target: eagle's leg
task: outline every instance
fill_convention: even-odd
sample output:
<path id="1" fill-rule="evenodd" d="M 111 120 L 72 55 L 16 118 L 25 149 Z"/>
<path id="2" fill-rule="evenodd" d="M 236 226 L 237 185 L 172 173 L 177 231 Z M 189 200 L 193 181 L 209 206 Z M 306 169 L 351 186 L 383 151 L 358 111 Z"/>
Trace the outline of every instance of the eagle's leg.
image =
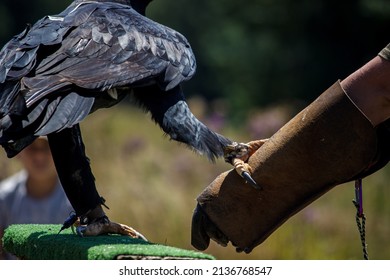
<path id="1" fill-rule="evenodd" d="M 59 178 L 66 194 L 75 211 L 78 218 L 79 226 L 77 231 L 81 236 L 90 235 L 96 235 L 110 233 L 115 233 L 145 239 L 141 234 L 128 226 L 112 222 L 107 217 L 102 207 L 105 201 L 99 194 L 96 188 L 94 176 L 93 176 L 89 160 L 85 153 L 85 147 L 82 140 L 79 124 L 72 127 L 64 129 L 60 132 L 49 134 L 48 137 L 50 147 Z"/>
<path id="2" fill-rule="evenodd" d="M 101 205 L 103 201 L 101 196 L 98 193 L 95 184 L 95 180 L 90 167 L 89 160 L 85 154 L 85 149 L 82 140 L 79 125 L 74 126 L 63 130 L 59 132 L 48 135 L 49 144 L 58 175 L 65 192 L 75 211 L 78 217 L 84 216 L 88 217 L 87 213 Z M 95 213 L 99 211 L 94 211 L 94 215 L 104 214 L 104 210 L 100 210 L 101 213 Z"/>
<path id="3" fill-rule="evenodd" d="M 255 181 L 251 178 L 252 170 L 249 164 L 246 163 L 250 157 L 252 155 L 269 139 L 263 139 L 261 140 L 256 140 L 245 144 L 243 143 L 239 143 L 235 142 L 231 145 L 227 145 L 224 149 L 224 155 L 225 161 L 231 163 L 234 167 L 237 173 L 245 179 L 252 185 L 256 188 L 259 188 Z"/>

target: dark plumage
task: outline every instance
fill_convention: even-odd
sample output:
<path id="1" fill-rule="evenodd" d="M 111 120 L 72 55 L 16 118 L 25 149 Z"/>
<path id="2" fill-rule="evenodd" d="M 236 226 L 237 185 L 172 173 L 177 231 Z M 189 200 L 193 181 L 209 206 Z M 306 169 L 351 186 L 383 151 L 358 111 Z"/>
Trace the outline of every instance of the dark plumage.
<path id="1" fill-rule="evenodd" d="M 195 59 L 188 41 L 182 35 L 145 17 L 144 12 L 149 0 L 131 1 L 127 0 L 95 1 L 76 0 L 60 14 L 53 16 L 47 16 L 25 30 L 5 45 L 0 54 L 0 143 L 5 149 L 9 157 L 14 156 L 37 137 L 47 134 L 59 175 L 65 190 L 78 215 L 82 215 L 97 205 L 101 203 L 85 153 L 78 125 L 87 115 L 97 109 L 115 105 L 126 95 L 132 92 L 137 103 L 150 112 L 152 117 L 171 138 L 184 143 L 200 153 L 206 155 L 212 160 L 216 157 L 223 156 L 223 148 L 232 142 L 226 138 L 211 131 L 194 117 L 186 104 L 180 84 L 194 76 L 196 65 Z M 74 174 L 85 174 L 78 177 Z"/>

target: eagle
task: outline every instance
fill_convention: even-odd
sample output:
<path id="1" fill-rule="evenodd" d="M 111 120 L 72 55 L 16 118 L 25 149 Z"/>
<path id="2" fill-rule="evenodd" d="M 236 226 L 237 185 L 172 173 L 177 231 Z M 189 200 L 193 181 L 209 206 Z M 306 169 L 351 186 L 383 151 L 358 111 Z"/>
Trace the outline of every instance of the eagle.
<path id="1" fill-rule="evenodd" d="M 65 222 L 63 228 L 78 221 L 77 231 L 81 236 L 111 233 L 117 233 L 139 238 L 144 238 L 140 233 L 128 226 L 110 221 L 104 212 L 105 200 L 98 193 L 89 160 L 86 154 L 79 124 L 85 117 L 98 109 L 112 107 L 128 95 L 141 107 L 150 113 L 151 117 L 171 139 L 181 142 L 213 161 L 216 157 L 223 157 L 232 164 L 244 179 L 257 186 L 250 175 L 250 166 L 245 162 L 256 148 L 249 144 L 237 143 L 212 131 L 192 114 L 185 100 L 181 84 L 193 77 L 196 69 L 196 61 L 189 43 L 183 35 L 146 17 L 145 10 L 151 0 L 75 0 L 62 13 L 44 17 L 11 39 L 0 51 L 0 142 L 9 158 L 13 157 L 40 136 L 47 136 L 59 178 L 67 196 L 75 211 Z"/>

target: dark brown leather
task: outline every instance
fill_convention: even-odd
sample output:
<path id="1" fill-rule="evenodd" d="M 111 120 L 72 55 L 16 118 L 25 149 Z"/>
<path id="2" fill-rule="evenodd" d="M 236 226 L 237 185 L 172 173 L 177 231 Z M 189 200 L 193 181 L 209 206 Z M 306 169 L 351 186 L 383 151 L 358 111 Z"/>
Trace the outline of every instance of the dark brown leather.
<path id="1" fill-rule="evenodd" d="M 285 125 L 273 136 L 249 159 L 249 163 L 253 169 L 253 177 L 258 184 L 262 186 L 262 190 L 256 190 L 248 184 L 244 183 L 234 170 L 221 174 L 201 193 L 197 200 L 199 205 L 207 216 L 232 243 L 239 248 L 251 250 L 262 242 L 274 231 L 290 217 L 335 186 L 353 179 L 368 169 L 375 161 L 377 153 L 377 138 L 376 131 L 371 124 L 351 102 L 337 82 Z M 192 228 L 195 233 L 197 229 Z"/>

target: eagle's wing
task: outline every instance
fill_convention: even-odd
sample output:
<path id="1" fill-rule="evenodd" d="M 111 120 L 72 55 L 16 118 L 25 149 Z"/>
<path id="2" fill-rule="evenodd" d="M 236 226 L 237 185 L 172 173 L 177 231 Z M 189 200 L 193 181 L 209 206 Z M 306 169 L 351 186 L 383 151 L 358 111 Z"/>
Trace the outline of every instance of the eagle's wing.
<path id="1" fill-rule="evenodd" d="M 0 54 L 0 118 L 1 142 L 18 137 L 22 129 L 36 135 L 45 135 L 72 126 L 80 121 L 90 112 L 96 97 L 110 93 L 112 89 L 133 87 L 157 84 L 164 90 L 169 90 L 193 75 L 196 67 L 195 59 L 189 44 L 182 35 L 139 14 L 129 6 L 112 3 L 85 2 L 71 5 L 63 12 L 56 16 L 47 16 L 18 36 L 14 37 L 3 49 Z M 16 125 L 18 119 L 23 119 Z"/>

